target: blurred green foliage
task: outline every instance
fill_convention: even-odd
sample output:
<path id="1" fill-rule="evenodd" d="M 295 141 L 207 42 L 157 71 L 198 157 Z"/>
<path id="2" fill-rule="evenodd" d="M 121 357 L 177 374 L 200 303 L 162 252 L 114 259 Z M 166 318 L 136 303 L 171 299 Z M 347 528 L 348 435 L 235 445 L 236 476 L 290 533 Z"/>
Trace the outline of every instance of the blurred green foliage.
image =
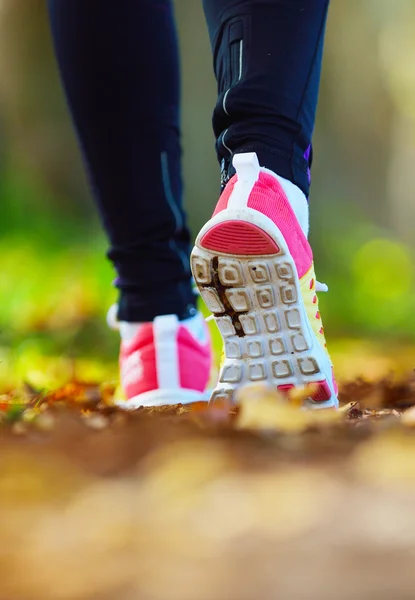
<path id="1" fill-rule="evenodd" d="M 111 379 L 117 352 L 118 336 L 108 330 L 105 323 L 106 310 L 117 298 L 111 283 L 115 273 L 105 257 L 106 241 L 94 212 L 52 54 L 44 0 L 3 0 L 0 15 L 0 124 L 4 132 L 0 154 L 0 380 L 31 372 L 30 379 L 38 385 L 51 384 L 70 369 L 70 356 L 85 356 L 84 376 L 105 369 Z M 405 49 L 407 57 L 415 47 L 409 23 L 415 24 L 414 3 L 401 0 L 398 10 L 389 10 L 386 2 L 350 0 L 346 3 L 333 3 L 330 15 L 315 144 L 315 158 L 311 205 L 311 236 L 319 279 L 328 283 L 331 291 L 320 299 L 329 340 L 345 336 L 378 338 L 387 348 L 392 339 L 415 340 L 414 227 L 415 206 L 412 200 L 415 115 L 408 107 L 415 105 L 413 61 L 402 63 L 397 47 Z M 177 0 L 176 5 L 183 62 L 183 111 L 185 200 L 194 233 L 208 217 L 217 198 L 218 176 L 210 117 L 216 94 L 209 46 L 200 3 L 193 0 Z M 42 357 L 51 354 L 62 357 L 47 366 Z M 219 353 L 219 337 L 215 332 L 215 344 Z"/>

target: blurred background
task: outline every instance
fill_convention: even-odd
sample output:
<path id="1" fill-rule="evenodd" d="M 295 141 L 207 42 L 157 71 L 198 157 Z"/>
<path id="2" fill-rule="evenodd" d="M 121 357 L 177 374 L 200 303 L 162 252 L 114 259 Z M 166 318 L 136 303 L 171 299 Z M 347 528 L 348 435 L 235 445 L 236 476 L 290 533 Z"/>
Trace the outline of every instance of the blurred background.
<path id="1" fill-rule="evenodd" d="M 411 0 L 333 0 L 329 17 L 320 101 L 314 142 L 315 154 L 311 200 L 311 234 L 319 280 L 329 283 L 330 293 L 321 299 L 325 323 L 336 356 L 345 358 L 345 376 L 362 368 L 362 357 L 377 355 L 370 368 L 376 375 L 387 371 L 399 346 L 403 363 L 414 365 L 415 313 L 414 265 L 415 181 L 415 3 Z M 0 382 L 10 384 L 23 377 L 36 386 L 51 385 L 72 367 L 72 357 L 82 358 L 79 377 L 116 377 L 117 336 L 107 330 L 104 317 L 116 294 L 111 284 L 115 274 L 105 257 L 106 243 L 95 214 L 53 58 L 45 0 L 0 0 Z M 209 217 L 218 195 L 219 177 L 211 128 L 211 113 L 216 97 L 209 43 L 199 0 L 175 0 L 183 63 L 183 129 L 185 200 L 193 233 Z"/>

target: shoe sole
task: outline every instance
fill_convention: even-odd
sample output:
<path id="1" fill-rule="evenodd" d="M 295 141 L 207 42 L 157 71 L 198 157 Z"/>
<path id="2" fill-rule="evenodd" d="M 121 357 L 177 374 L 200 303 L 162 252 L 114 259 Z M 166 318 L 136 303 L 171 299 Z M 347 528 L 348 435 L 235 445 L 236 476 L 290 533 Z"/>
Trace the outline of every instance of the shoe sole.
<path id="1" fill-rule="evenodd" d="M 211 219 L 202 229 L 197 238 L 191 257 L 193 276 L 204 302 L 213 315 L 223 339 L 225 360 L 219 376 L 219 382 L 212 395 L 211 401 L 233 401 L 234 390 L 244 384 L 261 382 L 270 384 L 285 394 L 294 388 L 312 386 L 309 399 L 305 400 L 305 406 L 313 408 L 331 408 L 339 406 L 334 388 L 331 361 L 314 334 L 306 313 L 294 260 L 289 251 L 283 236 L 272 220 L 254 209 L 243 208 L 236 210 L 226 209 Z"/>

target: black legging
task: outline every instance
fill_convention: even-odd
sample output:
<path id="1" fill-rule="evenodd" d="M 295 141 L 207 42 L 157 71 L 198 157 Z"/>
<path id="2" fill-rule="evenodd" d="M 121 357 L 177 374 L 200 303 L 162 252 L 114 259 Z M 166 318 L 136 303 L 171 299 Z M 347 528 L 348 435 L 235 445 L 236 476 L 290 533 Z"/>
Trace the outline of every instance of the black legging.
<path id="1" fill-rule="evenodd" d="M 119 319 L 133 321 L 149 321 L 158 315 L 174 313 L 183 319 L 195 310 L 189 263 L 190 237 L 182 204 L 181 159 L 179 117 L 180 109 L 180 86 L 178 52 L 172 2 L 166 0 L 48 0 L 57 59 L 98 207 L 111 244 L 109 254 L 118 274 L 117 285 L 120 290 Z M 215 73 L 218 81 L 218 101 L 212 118 L 224 182 L 232 175 L 231 158 L 234 152 L 257 151 L 261 165 L 292 181 L 308 194 L 311 141 L 317 103 L 325 25 L 329 0 L 203 0 L 214 56 Z"/>

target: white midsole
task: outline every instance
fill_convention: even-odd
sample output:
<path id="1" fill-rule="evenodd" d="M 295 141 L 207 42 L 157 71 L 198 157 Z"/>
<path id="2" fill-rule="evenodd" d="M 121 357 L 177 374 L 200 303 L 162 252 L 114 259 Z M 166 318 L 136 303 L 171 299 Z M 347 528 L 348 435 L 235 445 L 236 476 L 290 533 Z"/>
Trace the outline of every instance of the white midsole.
<path id="1" fill-rule="evenodd" d="M 140 394 L 128 400 L 122 399 L 115 400 L 115 404 L 125 410 L 134 410 L 143 407 L 154 407 L 169 406 L 181 404 L 184 405 L 199 402 L 208 402 L 210 397 L 211 392 L 207 391 L 203 392 L 199 392 L 195 390 L 183 389 L 156 389 Z"/>

